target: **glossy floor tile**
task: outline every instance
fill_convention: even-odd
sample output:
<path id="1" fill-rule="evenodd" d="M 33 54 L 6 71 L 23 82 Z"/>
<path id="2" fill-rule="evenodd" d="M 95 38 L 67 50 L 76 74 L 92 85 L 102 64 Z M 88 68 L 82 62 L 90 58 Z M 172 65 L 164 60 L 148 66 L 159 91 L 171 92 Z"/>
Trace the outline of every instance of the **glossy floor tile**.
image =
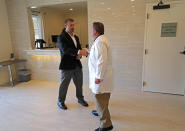
<path id="1" fill-rule="evenodd" d="M 92 131 L 98 127 L 99 122 L 97 117 L 91 115 L 91 110 L 95 109 L 95 105 L 93 101 L 93 95 L 87 87 L 84 87 L 84 91 L 85 99 L 89 102 L 90 106 L 87 108 L 80 106 L 77 102 L 75 95 L 75 87 L 71 84 L 69 88 L 66 103 L 70 110 L 64 111 L 59 109 L 56 104 L 57 100 L 59 83 L 43 81 L 30 81 L 30 82 L 17 85 L 15 88 L 5 87 L 0 87 L 0 131 Z M 110 106 L 110 110 L 114 127 L 114 131 L 185 131 L 185 97 L 181 96 L 162 94 L 155 94 L 147 92 L 143 93 L 143 92 L 132 91 L 120 89 L 116 88 L 111 97 Z"/>

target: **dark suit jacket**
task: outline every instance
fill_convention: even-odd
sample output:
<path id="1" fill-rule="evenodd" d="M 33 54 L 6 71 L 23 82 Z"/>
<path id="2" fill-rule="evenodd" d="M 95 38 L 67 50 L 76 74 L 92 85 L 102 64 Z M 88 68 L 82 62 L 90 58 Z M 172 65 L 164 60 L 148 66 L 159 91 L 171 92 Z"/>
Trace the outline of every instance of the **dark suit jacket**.
<path id="1" fill-rule="evenodd" d="M 72 39 L 69 34 L 64 30 L 66 29 L 64 29 L 61 34 L 58 38 L 58 46 L 60 50 L 61 58 L 61 60 L 59 68 L 61 70 L 72 70 L 76 68 L 78 65 L 81 69 L 82 68 L 82 64 L 81 64 L 80 60 L 79 60 L 76 58 L 78 53 L 78 51 L 82 49 L 80 43 L 78 36 L 75 35 L 74 37 L 75 37 L 77 44 L 77 48 L 75 45 Z"/>

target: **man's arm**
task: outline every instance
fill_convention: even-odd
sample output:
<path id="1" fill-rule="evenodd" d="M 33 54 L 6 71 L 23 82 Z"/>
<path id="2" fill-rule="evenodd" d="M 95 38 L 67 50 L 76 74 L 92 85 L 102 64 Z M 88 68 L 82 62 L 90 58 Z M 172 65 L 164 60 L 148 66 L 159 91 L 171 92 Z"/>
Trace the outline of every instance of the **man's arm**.
<path id="1" fill-rule="evenodd" d="M 107 48 L 105 44 L 106 43 L 101 42 L 97 44 L 96 43 L 95 50 L 95 56 L 97 61 L 96 65 L 97 65 L 95 77 L 96 78 L 95 83 L 98 84 L 102 82 L 104 78 L 105 71 L 105 67 L 107 62 Z"/>

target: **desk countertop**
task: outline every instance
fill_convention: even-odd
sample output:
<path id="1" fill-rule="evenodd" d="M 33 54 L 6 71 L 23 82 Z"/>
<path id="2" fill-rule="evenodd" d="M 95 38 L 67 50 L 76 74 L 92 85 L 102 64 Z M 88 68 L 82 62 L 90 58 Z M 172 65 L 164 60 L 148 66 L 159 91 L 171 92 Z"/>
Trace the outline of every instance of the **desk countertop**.
<path id="1" fill-rule="evenodd" d="M 14 60 L 9 60 L 0 62 L 0 67 L 5 66 L 6 66 L 18 63 L 22 62 L 26 62 L 26 60 L 22 59 L 16 59 Z"/>
<path id="2" fill-rule="evenodd" d="M 28 50 L 24 50 L 28 53 L 26 54 L 33 55 L 60 55 L 60 52 L 58 48 L 53 48 L 49 49 L 38 49 Z"/>

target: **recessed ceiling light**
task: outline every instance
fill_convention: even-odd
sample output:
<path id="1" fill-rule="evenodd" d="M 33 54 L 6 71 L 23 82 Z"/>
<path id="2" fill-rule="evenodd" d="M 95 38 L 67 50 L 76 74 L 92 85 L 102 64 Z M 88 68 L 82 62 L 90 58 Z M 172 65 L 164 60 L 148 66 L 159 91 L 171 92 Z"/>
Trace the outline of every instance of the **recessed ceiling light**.
<path id="1" fill-rule="evenodd" d="M 133 2 L 136 0 L 131 0 Z"/>
<path id="2" fill-rule="evenodd" d="M 35 6 L 31 6 L 30 8 L 34 9 L 38 7 Z"/>
<path id="3" fill-rule="evenodd" d="M 71 8 L 68 10 L 73 11 L 73 9 Z"/>

